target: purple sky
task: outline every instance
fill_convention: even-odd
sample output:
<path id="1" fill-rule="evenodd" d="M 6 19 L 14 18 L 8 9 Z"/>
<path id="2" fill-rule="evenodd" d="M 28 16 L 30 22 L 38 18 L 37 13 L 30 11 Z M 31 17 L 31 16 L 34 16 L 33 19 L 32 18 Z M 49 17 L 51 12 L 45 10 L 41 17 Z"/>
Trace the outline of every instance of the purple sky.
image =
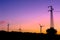
<path id="1" fill-rule="evenodd" d="M 60 12 L 56 12 L 56 11 L 60 11 L 59 7 L 60 8 L 60 0 L 52 0 L 53 2 L 51 3 L 51 0 L 0 0 L 0 21 L 4 20 L 4 21 L 8 21 L 10 24 L 12 29 L 13 28 L 14 29 L 14 27 L 12 27 L 17 25 L 22 25 L 22 26 L 25 26 L 23 27 L 24 29 L 33 29 L 34 28 L 34 31 L 36 29 L 36 30 L 39 29 L 39 22 L 41 24 L 42 23 L 45 26 L 49 25 L 50 19 L 49 18 L 50 18 L 50 15 L 49 12 L 48 12 L 49 8 L 47 7 L 52 4 L 54 8 L 54 10 L 55 12 L 54 12 L 54 21 L 55 21 L 55 25 L 58 24 L 57 26 L 58 26 L 57 29 L 60 28 L 59 26 L 59 20 L 60 20 L 59 16 L 60 17 L 60 14 L 59 14 Z M 48 28 L 48 27 L 44 27 L 46 31 L 46 28 Z M 35 27 L 32 28 L 32 26 L 35 26 Z M 28 28 L 27 26 L 29 26 Z M 48 21 L 46 22 L 46 21 Z M 38 26 L 36 27 L 36 26 Z M 38 28 L 37 27 L 38 27 Z M 15 28 L 16 29 L 16 28 Z M 37 29 L 36 28 L 37 28 Z M 35 31 L 34 32 L 35 32 Z"/>

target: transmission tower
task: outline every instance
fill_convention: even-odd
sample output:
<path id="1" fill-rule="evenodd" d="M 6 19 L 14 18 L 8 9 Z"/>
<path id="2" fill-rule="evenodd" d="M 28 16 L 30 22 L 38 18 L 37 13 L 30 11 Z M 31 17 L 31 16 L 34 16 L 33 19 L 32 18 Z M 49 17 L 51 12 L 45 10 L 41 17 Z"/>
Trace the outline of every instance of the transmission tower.
<path id="1" fill-rule="evenodd" d="M 53 10 L 54 10 L 52 6 L 47 6 L 51 9 L 49 10 L 50 12 L 50 27 L 54 27 L 53 15 Z"/>
<path id="2" fill-rule="evenodd" d="M 54 29 L 54 24 L 53 15 L 53 11 L 54 9 L 52 5 L 51 5 L 47 7 L 51 9 L 49 9 L 50 15 L 50 28 L 46 30 L 47 34 L 54 35 L 58 32 L 56 31 L 58 30 Z"/>
<path id="3" fill-rule="evenodd" d="M 51 9 L 49 9 L 50 15 L 50 27 L 53 28 L 54 26 L 53 14 L 53 9 L 54 11 L 53 5 L 52 7 L 53 0 L 50 0 L 50 6 L 47 7 Z"/>

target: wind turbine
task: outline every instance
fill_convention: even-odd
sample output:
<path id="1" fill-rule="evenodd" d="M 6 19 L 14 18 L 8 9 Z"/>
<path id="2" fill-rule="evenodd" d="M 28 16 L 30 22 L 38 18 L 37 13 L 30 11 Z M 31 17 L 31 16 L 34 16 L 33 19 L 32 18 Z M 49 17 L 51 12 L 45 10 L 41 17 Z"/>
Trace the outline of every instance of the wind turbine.
<path id="1" fill-rule="evenodd" d="M 9 33 L 9 22 L 7 25 L 7 30 Z"/>
<path id="2" fill-rule="evenodd" d="M 22 32 L 21 26 L 20 25 L 19 32 Z"/>
<path id="3" fill-rule="evenodd" d="M 40 24 L 39 23 L 40 29 L 40 33 L 42 33 L 42 27 L 44 27 Z"/>

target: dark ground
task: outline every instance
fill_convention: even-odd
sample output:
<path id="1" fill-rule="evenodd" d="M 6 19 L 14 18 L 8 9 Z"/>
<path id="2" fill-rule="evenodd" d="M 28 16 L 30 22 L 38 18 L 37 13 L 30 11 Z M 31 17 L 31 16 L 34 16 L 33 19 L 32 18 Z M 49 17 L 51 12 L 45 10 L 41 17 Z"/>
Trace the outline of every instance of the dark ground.
<path id="1" fill-rule="evenodd" d="M 60 40 L 60 35 L 54 34 L 49 34 L 37 33 L 33 33 L 23 32 L 25 33 L 21 32 L 12 32 L 0 31 L 0 40 Z"/>

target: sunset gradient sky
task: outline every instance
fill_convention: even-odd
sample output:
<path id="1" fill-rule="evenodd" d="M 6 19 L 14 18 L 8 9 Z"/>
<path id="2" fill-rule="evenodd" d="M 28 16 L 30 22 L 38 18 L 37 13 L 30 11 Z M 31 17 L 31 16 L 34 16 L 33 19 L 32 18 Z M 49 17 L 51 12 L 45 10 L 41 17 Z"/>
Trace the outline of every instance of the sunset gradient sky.
<path id="1" fill-rule="evenodd" d="M 10 30 L 19 31 L 18 29 L 21 27 L 22 31 L 25 32 L 37 32 L 37 34 L 40 30 L 39 24 L 42 24 L 43 28 L 42 32 L 43 31 L 44 34 L 46 32 L 46 28 L 47 30 L 50 26 L 50 13 L 47 11 L 49 10 L 48 6 L 52 4 L 53 6 L 54 10 L 54 26 L 56 30 L 57 28 L 59 35 L 60 33 L 60 11 L 59 13 L 60 9 L 60 0 L 53 0 L 53 1 L 51 4 L 51 0 L 0 0 L 0 30 L 7 30 L 7 23 L 11 24 L 10 25 Z"/>

